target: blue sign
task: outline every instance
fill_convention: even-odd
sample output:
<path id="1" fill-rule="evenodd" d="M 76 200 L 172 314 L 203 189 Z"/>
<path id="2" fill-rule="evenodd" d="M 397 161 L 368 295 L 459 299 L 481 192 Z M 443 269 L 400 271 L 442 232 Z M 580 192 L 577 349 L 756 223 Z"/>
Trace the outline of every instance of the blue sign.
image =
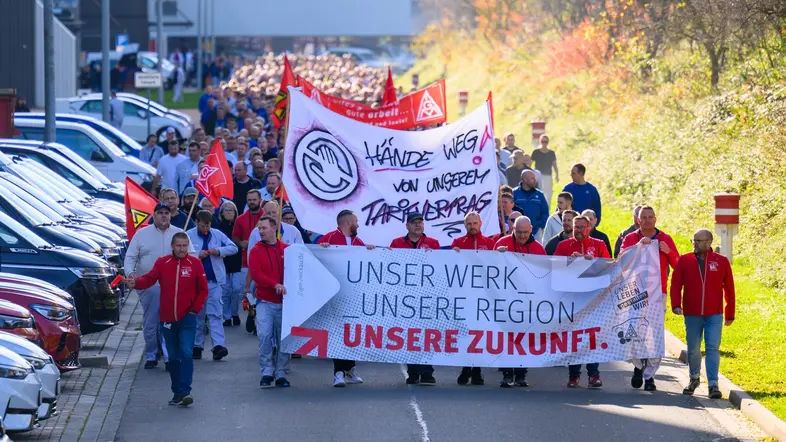
<path id="1" fill-rule="evenodd" d="M 117 34 L 116 37 L 116 46 L 118 47 L 127 46 L 129 43 L 129 36 L 126 34 Z"/>

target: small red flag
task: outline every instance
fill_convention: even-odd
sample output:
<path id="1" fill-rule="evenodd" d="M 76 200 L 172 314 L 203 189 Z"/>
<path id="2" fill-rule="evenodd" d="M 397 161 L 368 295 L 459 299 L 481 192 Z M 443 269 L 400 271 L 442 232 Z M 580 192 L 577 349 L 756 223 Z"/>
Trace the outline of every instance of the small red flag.
<path id="1" fill-rule="evenodd" d="M 492 131 L 494 128 L 494 113 L 493 106 L 492 93 L 490 90 L 488 94 L 487 100 L 489 104 L 490 116 L 492 127 Z"/>
<path id="2" fill-rule="evenodd" d="M 234 190 L 231 171 L 228 163 L 220 140 L 216 139 L 213 143 L 211 150 L 206 159 L 203 167 L 199 172 L 199 176 L 195 183 L 195 188 L 216 207 L 220 206 L 222 196 L 231 199 L 234 197 Z"/>
<path id="3" fill-rule="evenodd" d="M 280 201 L 282 206 L 286 203 L 289 204 L 289 199 L 283 183 L 276 189 L 273 196 L 275 200 L 276 199 Z"/>
<path id="4" fill-rule="evenodd" d="M 288 86 L 297 86 L 296 80 L 292 68 L 285 54 L 284 59 L 284 70 L 279 91 L 277 95 L 273 110 L 272 121 L 275 128 L 278 129 L 287 119 L 287 115 L 289 107 L 289 95 Z"/>
<path id="5" fill-rule="evenodd" d="M 382 100 L 382 105 L 394 104 L 398 101 L 397 92 L 394 84 L 391 67 L 388 65 L 388 75 Z"/>
<path id="6" fill-rule="evenodd" d="M 158 204 L 158 200 L 154 197 L 138 184 L 130 178 L 126 178 L 125 183 L 125 198 L 124 198 L 126 217 L 126 226 L 128 241 L 131 241 L 134 235 L 139 228 L 146 226 L 153 215 L 156 204 Z"/>

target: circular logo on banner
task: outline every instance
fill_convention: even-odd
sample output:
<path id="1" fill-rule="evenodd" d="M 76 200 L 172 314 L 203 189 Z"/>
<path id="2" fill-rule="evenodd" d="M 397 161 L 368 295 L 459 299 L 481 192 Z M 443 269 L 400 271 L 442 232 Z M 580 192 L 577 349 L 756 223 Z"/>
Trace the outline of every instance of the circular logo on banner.
<path id="1" fill-rule="evenodd" d="M 357 164 L 351 153 L 341 142 L 328 132 L 320 130 L 313 130 L 302 137 L 295 146 L 294 158 L 295 170 L 299 180 L 311 195 L 321 200 L 330 202 L 342 200 L 351 194 L 356 188 L 359 181 Z"/>

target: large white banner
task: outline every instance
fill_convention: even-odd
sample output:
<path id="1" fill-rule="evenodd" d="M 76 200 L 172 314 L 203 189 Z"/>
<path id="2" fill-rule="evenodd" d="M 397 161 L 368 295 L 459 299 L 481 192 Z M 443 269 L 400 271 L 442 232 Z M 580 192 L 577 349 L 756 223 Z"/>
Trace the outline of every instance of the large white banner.
<path id="1" fill-rule="evenodd" d="M 617 261 L 528 255 L 490 251 L 435 251 L 334 246 L 326 250 L 316 246 L 292 245 L 285 252 L 285 285 L 288 291 L 283 304 L 282 351 L 334 358 L 376 362 L 493 367 L 539 367 L 660 357 L 664 356 L 664 298 L 662 294 L 657 241 L 648 246 L 640 245 L 626 250 Z"/>
<path id="2" fill-rule="evenodd" d="M 395 238 L 406 234 L 404 223 L 408 212 L 420 212 L 424 217 L 427 235 L 435 238 L 444 246 L 449 246 L 453 238 L 464 235 L 463 218 L 468 211 L 479 211 L 483 220 L 482 232 L 487 235 L 499 233 L 497 210 L 497 192 L 500 185 L 493 134 L 488 106 L 484 105 L 458 121 L 436 129 L 412 132 L 387 129 L 361 123 L 328 110 L 295 89 L 290 88 L 290 115 L 285 155 L 283 180 L 288 196 L 302 226 L 309 230 L 324 234 L 336 229 L 336 215 L 343 209 L 353 210 L 359 218 L 359 237 L 366 243 L 386 246 Z"/>

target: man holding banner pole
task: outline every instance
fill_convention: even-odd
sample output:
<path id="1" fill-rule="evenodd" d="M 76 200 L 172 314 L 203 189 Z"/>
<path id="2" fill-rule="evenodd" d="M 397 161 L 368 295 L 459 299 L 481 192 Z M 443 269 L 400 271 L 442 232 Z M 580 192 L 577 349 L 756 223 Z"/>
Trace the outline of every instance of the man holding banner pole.
<path id="1" fill-rule="evenodd" d="M 359 224 L 357 215 L 353 211 L 344 209 L 337 216 L 337 229 L 322 236 L 317 242 L 320 246 L 327 248 L 331 245 L 342 246 L 364 246 L 370 250 L 374 249 L 375 245 L 365 245 L 363 241 L 357 237 Z M 354 360 L 334 359 L 334 387 L 344 387 L 348 384 L 356 384 L 364 382 L 355 372 L 356 363 Z"/>
<path id="2" fill-rule="evenodd" d="M 423 215 L 417 212 L 410 212 L 407 216 L 406 228 L 408 233 L 403 237 L 394 239 L 390 244 L 390 248 L 437 250 L 441 249 L 438 240 L 426 236 L 424 232 L 424 219 Z M 407 364 L 407 369 L 408 377 L 406 381 L 407 384 L 417 384 L 434 385 L 436 381 L 433 375 L 434 370 L 433 365 Z"/>
<path id="3" fill-rule="evenodd" d="M 466 214 L 464 220 L 464 225 L 466 229 L 466 235 L 455 239 L 451 245 L 451 249 L 457 252 L 461 250 L 493 250 L 494 246 L 494 242 L 489 238 L 483 236 L 481 232 L 482 220 L 479 213 L 474 211 Z M 457 381 L 458 385 L 465 385 L 470 382 L 473 385 L 484 385 L 484 381 L 480 367 L 463 367 Z"/>

